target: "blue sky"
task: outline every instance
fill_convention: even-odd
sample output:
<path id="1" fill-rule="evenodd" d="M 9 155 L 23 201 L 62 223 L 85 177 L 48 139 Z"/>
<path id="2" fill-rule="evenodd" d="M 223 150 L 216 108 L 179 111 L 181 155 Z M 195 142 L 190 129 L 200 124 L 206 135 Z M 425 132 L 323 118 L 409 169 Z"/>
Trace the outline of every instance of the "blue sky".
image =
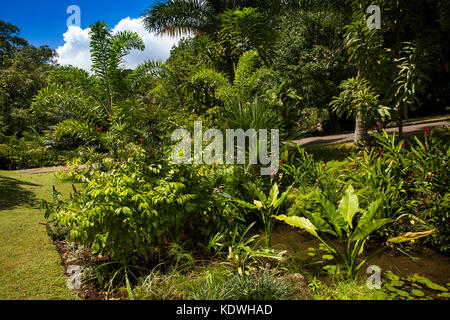
<path id="1" fill-rule="evenodd" d="M 81 10 L 81 26 L 83 29 L 99 20 L 106 21 L 112 28 L 122 19 L 127 17 L 138 18 L 146 8 L 151 7 L 156 0 L 131 0 L 127 1 L 121 0 L 100 1 L 96 0 L 40 0 L 36 1 L 28 0 L 12 0 L 10 1 L 2 1 L 0 8 L 0 19 L 18 26 L 21 30 L 21 36 L 26 39 L 33 45 L 38 46 L 46 44 L 55 49 L 64 44 L 63 33 L 67 31 L 66 21 L 69 16 L 66 12 L 69 5 L 78 5 Z"/>
<path id="2" fill-rule="evenodd" d="M 89 42 L 89 26 L 100 20 L 107 22 L 110 28 L 115 32 L 127 30 L 136 32 L 143 40 L 146 46 L 145 52 L 133 51 L 125 58 L 126 67 L 133 68 L 149 59 L 165 61 L 169 56 L 171 48 L 177 43 L 178 39 L 158 36 L 147 31 L 139 18 L 146 9 L 154 4 L 158 0 L 111 0 L 107 1 L 87 0 L 46 0 L 42 1 L 20 0 L 12 0 L 0 4 L 0 19 L 18 26 L 21 30 L 20 36 L 26 39 L 31 44 L 35 46 L 48 45 L 55 50 L 58 56 L 57 61 L 60 65 L 72 65 L 89 71 L 91 64 Z M 75 5 L 79 7 L 81 12 L 81 26 L 68 28 L 67 21 L 71 14 L 66 13 L 70 5 Z"/>

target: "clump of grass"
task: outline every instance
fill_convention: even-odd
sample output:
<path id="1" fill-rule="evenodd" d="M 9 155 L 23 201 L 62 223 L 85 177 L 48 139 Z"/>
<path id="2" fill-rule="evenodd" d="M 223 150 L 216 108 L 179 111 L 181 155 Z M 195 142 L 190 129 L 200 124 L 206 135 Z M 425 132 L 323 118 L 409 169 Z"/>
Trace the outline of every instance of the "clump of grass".
<path id="1" fill-rule="evenodd" d="M 153 270 L 147 277 L 143 279 L 140 285 L 133 292 L 135 299 L 144 300 L 176 300 L 183 299 L 189 285 L 190 279 L 176 270 L 174 269 L 164 274 L 159 271 Z"/>
<path id="2" fill-rule="evenodd" d="M 190 299 L 201 300 L 286 300 L 293 299 L 297 293 L 290 283 L 266 272 L 260 274 L 254 273 L 242 277 L 237 274 L 226 280 L 214 278 L 208 275 L 204 281 L 197 286 L 193 287 L 188 296 Z"/>

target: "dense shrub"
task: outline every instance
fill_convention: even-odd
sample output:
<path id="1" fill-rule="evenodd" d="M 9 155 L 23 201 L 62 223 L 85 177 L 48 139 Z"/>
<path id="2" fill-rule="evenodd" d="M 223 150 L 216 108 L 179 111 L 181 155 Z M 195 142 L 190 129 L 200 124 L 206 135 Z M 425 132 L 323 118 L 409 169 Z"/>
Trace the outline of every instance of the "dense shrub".
<path id="1" fill-rule="evenodd" d="M 396 219 L 402 215 L 406 217 L 377 231 L 377 237 L 381 240 L 406 232 L 419 232 L 436 228 L 436 233 L 419 241 L 448 253 L 450 236 L 448 193 L 449 172 L 448 168 L 450 149 L 448 137 L 448 130 L 431 132 L 426 128 L 423 140 L 416 137 L 406 140 L 399 141 L 395 135 L 389 136 L 386 132 L 374 135 L 371 148 L 362 151 L 351 159 L 346 168 L 331 168 L 322 162 L 316 161 L 302 149 L 291 158 L 286 157 L 283 166 L 283 182 L 294 183 L 293 203 L 287 215 L 293 215 L 297 212 L 320 212 L 320 204 L 314 196 L 316 190 L 332 202 L 336 202 L 347 183 L 352 183 L 358 191 L 362 206 L 366 206 L 376 200 L 381 201 L 375 219 Z"/>
<path id="2" fill-rule="evenodd" d="M 150 261 L 164 253 L 171 243 L 183 243 L 189 248 L 198 248 L 209 241 L 211 235 L 235 223 L 234 213 L 226 208 L 224 198 L 217 195 L 220 191 L 215 184 L 219 173 L 214 167 L 184 165 L 176 166 L 165 160 L 153 160 L 143 152 L 137 152 L 125 163 L 118 163 L 111 159 L 105 159 L 98 165 L 105 170 L 75 170 L 69 175 L 84 184 L 84 191 L 76 190 L 69 200 L 63 200 L 58 192 L 54 193 L 55 202 L 47 208 L 46 217 L 57 225 L 70 226 L 69 238 L 91 248 L 93 252 L 107 253 L 116 261 L 123 263 L 134 263 L 138 260 Z"/>
<path id="3" fill-rule="evenodd" d="M 358 168 L 350 178 L 364 188 L 364 195 L 369 201 L 375 199 L 383 199 L 383 209 L 378 213 L 384 217 L 394 218 L 403 213 L 413 214 L 426 222 L 415 226 L 408 222 L 403 227 L 417 231 L 423 231 L 431 226 L 438 230 L 433 235 L 422 240 L 448 253 L 450 236 L 448 195 L 449 189 L 448 183 L 450 176 L 448 169 L 449 164 L 450 148 L 448 137 L 448 130 L 436 134 L 425 127 L 425 132 L 423 140 L 416 137 L 410 141 L 397 141 L 395 135 L 389 137 L 386 132 L 374 135 L 374 145 L 371 151 L 366 153 L 357 160 Z"/>
<path id="4" fill-rule="evenodd" d="M 28 134 L 21 138 L 13 137 L 8 137 L 5 144 L 0 144 L 0 169 L 5 169 L 9 170 L 16 169 L 23 169 L 45 167 L 63 165 L 69 160 L 76 156 L 76 151 L 59 150 L 55 149 L 50 149 L 45 146 L 43 137 L 28 135 Z"/>

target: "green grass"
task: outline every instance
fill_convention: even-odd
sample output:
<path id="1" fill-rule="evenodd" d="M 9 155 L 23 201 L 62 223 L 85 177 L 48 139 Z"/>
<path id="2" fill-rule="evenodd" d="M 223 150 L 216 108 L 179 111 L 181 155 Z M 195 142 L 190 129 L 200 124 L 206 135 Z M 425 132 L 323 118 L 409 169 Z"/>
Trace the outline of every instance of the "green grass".
<path id="1" fill-rule="evenodd" d="M 319 145 L 313 145 L 305 147 L 305 149 L 308 153 L 313 155 L 316 161 L 321 160 L 325 162 L 341 162 L 345 163 L 347 157 L 357 152 L 358 152 L 359 148 L 355 146 L 356 145 L 352 142 L 348 143 L 339 144 Z M 331 163 L 327 164 L 330 165 Z"/>
<path id="2" fill-rule="evenodd" d="M 404 120 L 403 125 L 410 125 L 435 122 L 450 120 L 450 114 L 446 114 L 448 115 L 443 115 L 433 116 L 418 118 L 412 118 Z M 399 126 L 395 123 L 391 123 L 393 124 L 388 125 L 389 128 Z"/>
<path id="3" fill-rule="evenodd" d="M 12 172 L 0 171 L 0 300 L 10 300 L 14 299 L 23 300 L 76 299 L 77 295 L 66 287 L 66 279 L 59 255 L 46 232 L 45 226 L 38 224 L 45 221 L 43 217 L 43 211 L 39 209 L 40 199 L 51 199 L 52 185 L 55 185 L 58 190 L 67 195 L 72 185 L 63 183 L 52 174 L 40 174 L 36 175 Z"/>
<path id="4" fill-rule="evenodd" d="M 356 280 L 341 280 L 343 279 L 336 280 L 334 279 L 328 283 L 319 282 L 319 285 L 317 286 L 315 294 L 322 300 L 388 300 L 388 295 L 382 290 L 372 289 L 372 290 L 368 288 L 364 279 L 359 278 Z"/>

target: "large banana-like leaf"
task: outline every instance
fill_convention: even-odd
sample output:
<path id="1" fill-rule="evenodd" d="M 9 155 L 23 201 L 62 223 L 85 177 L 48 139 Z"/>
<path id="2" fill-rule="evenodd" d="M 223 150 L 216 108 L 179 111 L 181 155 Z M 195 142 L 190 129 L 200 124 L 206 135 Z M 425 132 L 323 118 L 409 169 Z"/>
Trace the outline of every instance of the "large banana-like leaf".
<path id="1" fill-rule="evenodd" d="M 282 193 L 281 197 L 277 200 L 274 206 L 275 209 L 282 205 L 285 199 L 291 190 L 292 189 L 292 185 L 288 187 L 286 191 Z"/>
<path id="2" fill-rule="evenodd" d="M 341 200 L 338 208 L 340 212 L 344 219 L 350 227 L 351 228 L 353 228 L 353 218 L 355 214 L 359 211 L 359 203 L 358 198 L 355 192 L 353 187 L 350 185 L 346 191 L 343 198 Z"/>
<path id="3" fill-rule="evenodd" d="M 276 204 L 278 199 L 279 192 L 279 188 L 277 183 L 275 183 L 272 187 L 270 192 L 268 201 L 270 201 L 270 206 L 275 207 Z"/>
<path id="4" fill-rule="evenodd" d="M 364 224 L 359 223 L 356 229 L 353 233 L 350 238 L 350 241 L 364 240 L 365 239 L 372 233 L 380 228 L 385 225 L 394 221 L 395 220 L 389 219 L 380 219 L 376 220 L 372 220 Z"/>
<path id="5" fill-rule="evenodd" d="M 317 237 L 318 236 L 317 232 L 317 228 L 311 223 L 311 221 L 305 218 L 296 216 L 289 217 L 285 215 L 281 215 L 276 217 L 278 220 L 283 221 L 292 226 L 295 227 L 305 230 L 311 234 Z"/>
<path id="6" fill-rule="evenodd" d="M 411 232 L 404 235 L 388 239 L 387 242 L 390 243 L 400 243 L 410 241 L 414 241 L 420 238 L 430 235 L 436 231 L 436 229 L 433 229 L 428 231 L 422 232 L 411 233 Z"/>
<path id="7" fill-rule="evenodd" d="M 264 206 L 268 206 L 269 205 L 268 200 L 266 196 L 262 190 L 257 186 L 253 183 L 249 183 L 248 186 L 249 189 L 252 189 L 249 191 L 252 191 L 259 199 L 264 205 Z"/>
<path id="8" fill-rule="evenodd" d="M 340 211 L 336 209 L 335 205 L 334 205 L 328 200 L 319 195 L 319 200 L 323 209 L 323 213 L 327 220 L 333 225 L 336 232 L 339 237 L 343 236 L 342 235 L 342 230 L 346 231 L 348 234 L 349 230 L 349 229 L 348 225 Z"/>
<path id="9" fill-rule="evenodd" d="M 372 224 L 374 218 L 382 203 L 383 199 L 378 199 L 370 204 L 366 213 L 363 214 L 359 220 L 358 224 L 352 237 L 356 234 L 364 234 L 367 227 Z"/>
<path id="10" fill-rule="evenodd" d="M 255 210 L 253 209 L 258 209 L 258 206 L 253 204 L 251 204 L 241 200 L 231 200 L 240 206 L 244 208 L 250 209 Z"/>
<path id="11" fill-rule="evenodd" d="M 317 212 L 313 213 L 304 212 L 305 215 L 311 222 L 319 231 L 324 233 L 328 233 L 334 236 L 338 236 L 338 232 L 335 232 L 328 223 L 324 218 L 323 220 L 321 213 Z"/>

